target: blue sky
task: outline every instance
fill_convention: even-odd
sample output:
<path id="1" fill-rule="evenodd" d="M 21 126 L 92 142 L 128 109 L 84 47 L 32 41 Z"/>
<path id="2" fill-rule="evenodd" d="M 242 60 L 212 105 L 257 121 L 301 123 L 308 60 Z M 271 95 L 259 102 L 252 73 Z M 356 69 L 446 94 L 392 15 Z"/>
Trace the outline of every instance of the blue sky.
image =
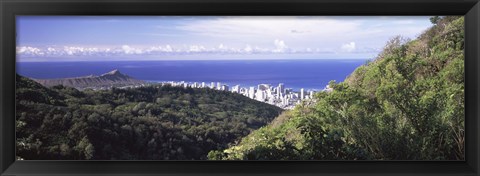
<path id="1" fill-rule="evenodd" d="M 298 17 L 294 16 L 284 17 L 258 17 L 208 16 L 17 16 L 17 61 L 21 62 L 70 61 L 103 61 L 126 60 L 182 60 L 275 59 L 366 59 L 373 58 L 381 51 L 387 40 L 395 36 L 399 35 L 413 39 L 432 25 L 429 20 L 430 16 L 396 16 L 358 17 L 339 16 Z"/>

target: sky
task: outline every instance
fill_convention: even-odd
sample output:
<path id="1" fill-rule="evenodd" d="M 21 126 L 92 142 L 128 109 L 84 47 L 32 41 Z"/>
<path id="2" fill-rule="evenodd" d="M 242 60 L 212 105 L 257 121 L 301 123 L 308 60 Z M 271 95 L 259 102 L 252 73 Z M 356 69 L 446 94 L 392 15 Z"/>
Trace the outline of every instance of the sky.
<path id="1" fill-rule="evenodd" d="M 163 60 L 231 60 L 286 59 L 372 59 L 380 52 L 388 40 L 398 35 L 413 39 L 427 29 L 432 26 L 428 16 L 275 16 L 269 17 L 261 16 L 17 16 L 17 62 L 110 61 Z"/>

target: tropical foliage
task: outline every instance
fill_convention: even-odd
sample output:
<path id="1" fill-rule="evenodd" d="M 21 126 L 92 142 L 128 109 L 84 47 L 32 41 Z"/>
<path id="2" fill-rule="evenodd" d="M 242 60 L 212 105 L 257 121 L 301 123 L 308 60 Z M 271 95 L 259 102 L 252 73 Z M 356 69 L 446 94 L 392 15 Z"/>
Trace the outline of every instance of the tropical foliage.
<path id="1" fill-rule="evenodd" d="M 211 151 L 208 159 L 219 160 L 368 160 L 461 160 L 465 159 L 464 148 L 464 99 L 464 17 L 435 17 L 431 20 L 434 25 L 413 41 L 400 37 L 393 37 L 386 45 L 383 51 L 372 61 L 358 68 L 342 83 L 331 82 L 332 91 L 318 93 L 314 100 L 304 102 L 291 111 L 285 112 L 268 125 L 259 129 L 242 139 L 241 143 L 224 150 Z"/>
<path id="2" fill-rule="evenodd" d="M 199 89 L 165 86 L 153 86 L 127 89 L 93 90 L 79 91 L 73 88 L 61 86 L 47 88 L 27 78 L 17 75 L 16 86 L 16 105 L 17 125 L 16 129 L 17 143 L 17 155 L 24 159 L 108 159 L 135 160 L 133 159 L 180 160 L 206 159 L 208 151 L 224 149 L 241 138 L 247 135 L 253 130 L 265 125 L 277 116 L 283 110 L 277 107 L 250 99 L 241 95 L 228 92 L 209 89 Z"/>

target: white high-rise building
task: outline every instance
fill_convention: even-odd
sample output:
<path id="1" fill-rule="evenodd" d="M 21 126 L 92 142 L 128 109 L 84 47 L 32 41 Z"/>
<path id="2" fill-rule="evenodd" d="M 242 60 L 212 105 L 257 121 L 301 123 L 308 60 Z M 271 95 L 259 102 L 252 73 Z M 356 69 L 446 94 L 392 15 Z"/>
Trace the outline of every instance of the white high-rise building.
<path id="1" fill-rule="evenodd" d="M 300 91 L 300 98 L 302 101 L 305 97 L 305 92 L 304 88 L 301 88 Z"/>
<path id="2" fill-rule="evenodd" d="M 293 93 L 289 94 L 290 96 L 289 97 L 293 99 L 300 99 L 300 94 L 298 93 Z"/>
<path id="3" fill-rule="evenodd" d="M 282 100 L 284 106 L 285 104 L 285 106 L 289 105 L 289 99 L 286 97 L 285 96 Z"/>
<path id="4" fill-rule="evenodd" d="M 215 83 L 213 82 L 211 82 L 210 87 L 212 89 L 216 88 L 215 87 Z"/>
<path id="5" fill-rule="evenodd" d="M 241 89 L 240 87 L 240 93 L 246 95 L 244 96 L 249 96 L 247 95 L 248 93 L 248 89 L 242 87 Z"/>
<path id="6" fill-rule="evenodd" d="M 255 97 L 255 87 L 250 87 L 248 93 L 248 97 L 252 99 L 256 98 Z"/>
<path id="7" fill-rule="evenodd" d="M 217 82 L 217 90 L 221 90 L 222 86 L 220 82 Z"/>
<path id="8" fill-rule="evenodd" d="M 206 86 L 205 82 L 202 82 L 201 84 L 201 88 L 205 88 Z"/>
<path id="9" fill-rule="evenodd" d="M 267 89 L 266 94 L 266 96 L 269 100 L 272 96 L 273 98 L 272 90 L 271 89 Z"/>
<path id="10" fill-rule="evenodd" d="M 268 98 L 268 103 L 271 104 L 275 104 L 275 99 L 273 98 Z"/>
<path id="11" fill-rule="evenodd" d="M 266 97 L 266 95 L 265 91 L 259 90 L 257 90 L 256 95 L 256 100 L 264 102 L 262 101 L 265 101 Z"/>
<path id="12" fill-rule="evenodd" d="M 232 87 L 232 92 L 236 93 L 240 93 L 240 85 L 236 85 Z"/>
<path id="13" fill-rule="evenodd" d="M 279 83 L 278 87 L 278 91 L 283 94 L 285 94 L 285 88 L 283 83 Z"/>

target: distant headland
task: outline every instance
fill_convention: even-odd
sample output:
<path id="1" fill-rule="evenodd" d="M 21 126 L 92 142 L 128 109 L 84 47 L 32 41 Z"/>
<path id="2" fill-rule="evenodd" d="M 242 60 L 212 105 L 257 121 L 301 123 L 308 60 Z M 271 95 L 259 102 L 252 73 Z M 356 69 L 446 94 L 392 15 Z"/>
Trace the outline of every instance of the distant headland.
<path id="1" fill-rule="evenodd" d="M 117 68 L 111 71 L 103 74 L 99 76 L 92 75 L 79 77 L 68 78 L 48 79 L 32 79 L 46 87 L 53 87 L 51 86 L 61 85 L 69 87 L 73 87 L 79 89 L 85 89 L 89 88 L 96 89 L 102 89 L 114 87 L 131 86 L 139 86 L 146 83 L 145 81 L 136 79 L 129 76 L 121 73 Z"/>

